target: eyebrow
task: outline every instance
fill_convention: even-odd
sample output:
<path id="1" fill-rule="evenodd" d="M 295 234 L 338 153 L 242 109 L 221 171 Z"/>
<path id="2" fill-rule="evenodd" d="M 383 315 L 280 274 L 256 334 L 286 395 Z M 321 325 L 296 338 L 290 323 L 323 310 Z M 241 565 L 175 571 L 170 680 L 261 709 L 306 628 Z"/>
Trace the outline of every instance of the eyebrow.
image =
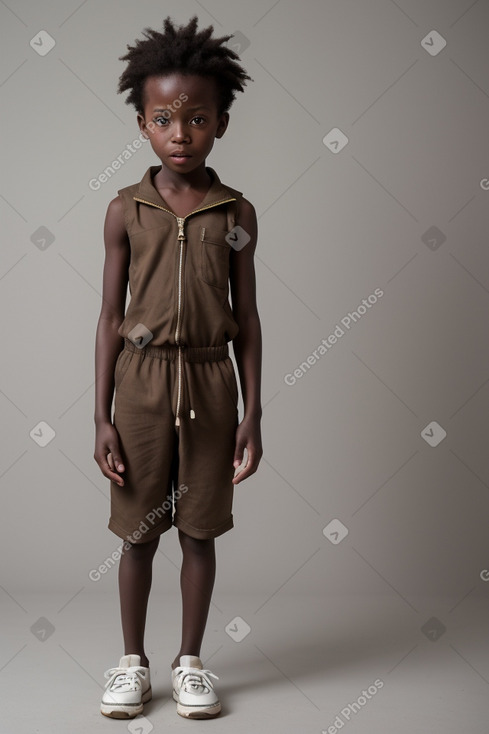
<path id="1" fill-rule="evenodd" d="M 204 105 L 200 105 L 188 109 L 189 113 L 190 112 L 198 110 L 210 110 L 210 108 Z M 158 107 L 153 110 L 154 114 L 156 112 L 161 112 L 169 110 L 167 109 L 169 108 Z"/>

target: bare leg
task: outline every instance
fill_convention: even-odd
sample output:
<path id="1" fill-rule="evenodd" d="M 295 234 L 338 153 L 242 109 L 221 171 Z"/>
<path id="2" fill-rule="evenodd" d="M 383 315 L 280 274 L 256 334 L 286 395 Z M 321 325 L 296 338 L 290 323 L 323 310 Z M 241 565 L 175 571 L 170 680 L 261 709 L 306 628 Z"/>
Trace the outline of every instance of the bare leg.
<path id="1" fill-rule="evenodd" d="M 180 650 L 172 664 L 172 668 L 178 667 L 180 655 L 193 655 L 199 657 L 209 609 L 214 584 L 216 568 L 215 549 L 214 539 L 196 539 L 189 536 L 179 529 L 179 538 L 183 554 L 180 582 L 182 597 L 182 638 Z"/>
<path id="2" fill-rule="evenodd" d="M 144 650 L 144 634 L 148 601 L 152 580 L 152 568 L 153 558 L 159 543 L 160 535 L 154 539 L 146 543 L 131 544 L 130 548 L 122 553 L 119 564 L 119 585 L 121 616 L 125 654 L 138 654 L 141 658 L 141 665 L 149 668 L 149 662 Z"/>

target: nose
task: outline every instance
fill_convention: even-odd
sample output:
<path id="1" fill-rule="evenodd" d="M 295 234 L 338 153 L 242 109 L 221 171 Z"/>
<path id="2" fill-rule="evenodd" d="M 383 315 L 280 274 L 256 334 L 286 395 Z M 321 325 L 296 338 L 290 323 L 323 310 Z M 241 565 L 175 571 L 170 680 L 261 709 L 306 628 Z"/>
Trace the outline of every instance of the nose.
<path id="1" fill-rule="evenodd" d="M 181 122 L 175 122 L 173 125 L 173 129 L 172 140 L 176 142 L 180 142 L 188 139 L 188 133 L 185 128 L 184 124 Z"/>

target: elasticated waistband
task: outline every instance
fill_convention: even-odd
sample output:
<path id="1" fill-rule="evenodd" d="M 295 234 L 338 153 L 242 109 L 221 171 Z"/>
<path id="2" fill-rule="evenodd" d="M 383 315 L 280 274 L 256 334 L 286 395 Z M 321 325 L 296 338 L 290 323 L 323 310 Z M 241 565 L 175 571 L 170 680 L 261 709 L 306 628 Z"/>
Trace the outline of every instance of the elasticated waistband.
<path id="1" fill-rule="evenodd" d="M 222 345 L 210 347 L 192 347 L 185 345 L 181 345 L 181 353 L 184 360 L 190 362 L 198 362 L 217 361 L 222 360 L 229 356 L 229 348 L 227 343 Z M 137 347 L 129 338 L 124 337 L 124 349 L 136 353 L 147 356 L 173 361 L 178 358 L 179 348 L 177 345 L 170 344 L 159 346 L 149 344 L 141 348 Z"/>

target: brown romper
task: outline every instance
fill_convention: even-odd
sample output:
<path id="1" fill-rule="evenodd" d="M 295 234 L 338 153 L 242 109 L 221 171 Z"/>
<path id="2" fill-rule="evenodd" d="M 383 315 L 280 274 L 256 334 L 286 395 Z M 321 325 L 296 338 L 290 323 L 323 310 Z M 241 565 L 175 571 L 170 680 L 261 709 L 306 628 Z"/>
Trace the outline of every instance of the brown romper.
<path id="1" fill-rule="evenodd" d="M 228 300 L 229 261 L 231 246 L 225 237 L 234 226 L 242 193 L 222 184 L 215 171 L 207 166 L 212 183 L 203 201 L 186 217 L 177 217 L 153 185 L 153 178 L 160 166 L 150 166 L 140 183 L 119 189 L 130 244 L 129 287 L 131 298 L 118 333 L 125 339 L 114 372 L 115 391 L 113 424 L 118 431 L 125 470 L 123 488 L 111 481 L 111 511 L 108 528 L 131 543 L 146 542 L 168 530 L 173 524 L 192 537 L 203 539 L 216 537 L 234 527 L 232 514 L 235 434 L 238 423 L 238 386 L 227 344 L 239 331 Z"/>

